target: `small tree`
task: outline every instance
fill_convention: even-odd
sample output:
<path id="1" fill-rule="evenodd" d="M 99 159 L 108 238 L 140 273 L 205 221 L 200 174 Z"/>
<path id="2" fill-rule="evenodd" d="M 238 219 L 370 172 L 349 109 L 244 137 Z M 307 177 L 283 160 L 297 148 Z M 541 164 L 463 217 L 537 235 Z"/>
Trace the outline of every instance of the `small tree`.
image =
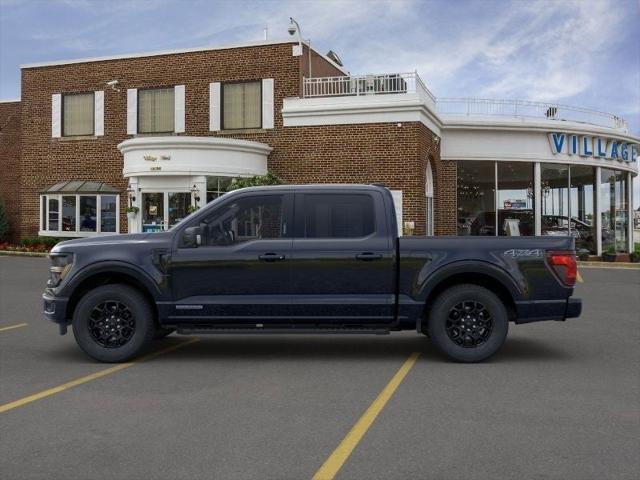
<path id="1" fill-rule="evenodd" d="M 236 179 L 227 187 L 227 191 L 235 190 L 241 188 L 256 186 L 273 185 L 278 185 L 283 183 L 279 178 L 270 172 L 265 175 L 260 175 L 247 178 L 240 178 Z"/>
<path id="2" fill-rule="evenodd" d="M 1 196 L 0 198 L 0 241 L 8 240 L 9 230 L 9 223 L 5 208 L 5 204 Z"/>

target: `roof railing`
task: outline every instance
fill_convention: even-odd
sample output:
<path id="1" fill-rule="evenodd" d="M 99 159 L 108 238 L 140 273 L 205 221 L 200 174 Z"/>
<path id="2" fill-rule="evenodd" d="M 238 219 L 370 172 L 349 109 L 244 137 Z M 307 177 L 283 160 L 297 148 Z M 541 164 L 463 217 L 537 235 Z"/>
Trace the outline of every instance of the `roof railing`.
<path id="1" fill-rule="evenodd" d="M 476 98 L 436 98 L 429 90 L 416 71 L 406 73 L 396 73 L 303 78 L 303 98 L 334 97 L 403 94 L 418 94 L 440 114 L 449 115 L 480 116 L 498 116 L 522 118 L 534 118 L 583 123 L 615 129 L 628 132 L 627 121 L 616 115 L 586 108 L 574 107 L 552 102 L 539 102 L 524 100 L 500 100 Z"/>

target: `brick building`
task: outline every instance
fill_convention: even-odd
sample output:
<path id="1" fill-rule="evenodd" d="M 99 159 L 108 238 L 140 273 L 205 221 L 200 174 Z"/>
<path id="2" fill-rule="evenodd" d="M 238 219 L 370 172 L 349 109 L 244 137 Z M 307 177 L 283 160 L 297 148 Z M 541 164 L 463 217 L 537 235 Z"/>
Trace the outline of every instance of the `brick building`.
<path id="1" fill-rule="evenodd" d="M 619 251 L 627 251 L 632 237 L 630 222 L 632 179 L 637 173 L 637 138 L 629 135 L 623 121 L 616 116 L 550 104 L 446 99 L 436 99 L 415 73 L 353 76 L 332 59 L 293 41 L 267 41 L 250 44 L 22 65 L 21 101 L 0 103 L 0 190 L 6 202 L 14 239 L 38 235 L 70 237 L 162 230 L 181 220 L 191 209 L 218 197 L 235 178 L 272 172 L 288 183 L 383 183 L 393 191 L 398 217 L 405 234 L 467 234 L 486 235 L 573 234 L 582 239 L 581 247 L 599 253 L 612 242 Z M 136 214 L 125 214 L 129 205 L 140 209 Z"/>

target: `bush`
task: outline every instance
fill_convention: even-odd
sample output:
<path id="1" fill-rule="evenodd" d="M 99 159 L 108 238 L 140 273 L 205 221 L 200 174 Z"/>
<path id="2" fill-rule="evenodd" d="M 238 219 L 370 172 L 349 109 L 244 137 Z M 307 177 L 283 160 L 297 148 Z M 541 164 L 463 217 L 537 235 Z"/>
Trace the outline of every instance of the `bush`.
<path id="1" fill-rule="evenodd" d="M 583 261 L 587 261 L 588 260 L 590 255 L 589 252 L 581 251 L 583 252 L 579 252 L 578 255 L 579 260 Z"/>
<path id="2" fill-rule="evenodd" d="M 256 186 L 275 185 L 279 185 L 283 183 L 279 178 L 270 172 L 265 175 L 259 176 L 255 176 L 248 178 L 240 178 L 236 179 L 227 187 L 227 191 L 231 191 L 242 188 Z"/>
<path id="3" fill-rule="evenodd" d="M 8 240 L 9 228 L 9 224 L 4 202 L 2 198 L 0 198 L 0 242 Z"/>

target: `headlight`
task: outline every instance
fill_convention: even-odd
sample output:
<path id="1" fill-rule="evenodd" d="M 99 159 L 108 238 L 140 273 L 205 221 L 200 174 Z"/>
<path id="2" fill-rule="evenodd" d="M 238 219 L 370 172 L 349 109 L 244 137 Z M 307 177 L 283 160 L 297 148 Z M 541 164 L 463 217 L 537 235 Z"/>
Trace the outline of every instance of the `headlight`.
<path id="1" fill-rule="evenodd" d="M 73 254 L 69 253 L 65 253 L 63 254 L 50 254 L 50 260 L 51 264 L 50 269 L 50 277 L 48 283 L 48 287 L 56 287 L 63 281 L 73 266 Z"/>

